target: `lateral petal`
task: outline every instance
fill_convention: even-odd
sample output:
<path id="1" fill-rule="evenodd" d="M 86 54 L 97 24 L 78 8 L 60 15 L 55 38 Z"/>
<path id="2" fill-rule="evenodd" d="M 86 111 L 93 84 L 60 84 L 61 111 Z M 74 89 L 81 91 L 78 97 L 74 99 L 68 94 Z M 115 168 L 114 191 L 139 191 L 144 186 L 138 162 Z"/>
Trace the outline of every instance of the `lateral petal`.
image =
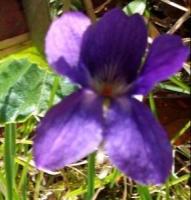
<path id="1" fill-rule="evenodd" d="M 65 75 L 72 79 L 74 82 L 78 82 L 79 77 L 84 75 L 83 70 L 78 68 L 81 67 L 78 65 L 80 53 L 81 44 L 83 35 L 87 28 L 90 24 L 90 19 L 80 12 L 67 12 L 57 19 L 53 21 L 48 31 L 45 42 L 45 50 L 47 58 L 49 63 L 53 68 L 54 70 L 60 74 Z"/>
<path id="2" fill-rule="evenodd" d="M 135 94 L 141 94 L 145 95 L 153 88 L 155 84 L 168 78 L 177 72 L 181 69 L 184 61 L 185 61 L 189 54 L 189 49 L 183 45 L 183 44 L 180 37 L 179 36 L 171 35 L 162 35 L 155 39 L 153 43 L 154 44 L 152 44 L 145 63 L 142 69 L 138 78 L 132 86 L 132 90 L 131 92 Z"/>
<path id="3" fill-rule="evenodd" d="M 75 162 L 81 159 L 97 149 L 98 146 L 102 140 L 102 100 L 90 91 L 82 90 L 84 91 L 78 91 L 67 97 L 61 102 L 51 109 L 42 120 L 36 131 L 37 132 L 34 141 L 34 158 L 37 168 L 47 170 L 54 170 L 59 169 L 67 165 Z"/>

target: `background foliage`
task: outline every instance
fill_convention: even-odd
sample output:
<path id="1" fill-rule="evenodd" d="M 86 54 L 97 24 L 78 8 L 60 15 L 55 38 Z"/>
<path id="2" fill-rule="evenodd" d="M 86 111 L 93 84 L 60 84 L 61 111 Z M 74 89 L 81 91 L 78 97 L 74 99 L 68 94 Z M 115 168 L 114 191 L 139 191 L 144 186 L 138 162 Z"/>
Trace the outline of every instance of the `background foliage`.
<path id="1" fill-rule="evenodd" d="M 27 199 L 72 200 L 83 199 L 86 192 L 86 159 L 80 162 L 65 168 L 55 173 L 43 173 L 37 170 L 33 164 L 31 151 L 33 138 L 36 126 L 47 110 L 56 103 L 76 89 L 75 86 L 71 84 L 67 78 L 58 77 L 49 67 L 42 52 L 44 35 L 47 27 L 42 28 L 38 25 L 32 25 L 35 16 L 39 24 L 43 22 L 43 14 L 36 9 L 44 10 L 44 2 L 36 0 L 32 2 L 33 7 L 32 11 L 25 9 L 30 18 L 28 22 L 31 31 L 34 44 L 26 49 L 3 58 L 0 61 L 0 175 L 0 200 L 29 200 Z M 189 134 L 190 124 L 190 107 L 189 103 L 190 97 L 190 87 L 189 82 L 190 78 L 189 60 L 181 72 L 169 80 L 160 84 L 145 98 L 145 102 L 149 104 L 152 110 L 158 117 L 168 131 L 174 148 L 174 167 L 171 175 L 165 185 L 147 187 L 136 184 L 112 167 L 107 158 L 102 152 L 98 152 L 96 160 L 96 168 L 95 183 L 96 191 L 94 199 L 103 200 L 133 199 L 150 200 L 152 199 L 161 200 L 165 199 L 186 200 L 190 199 L 190 190 L 189 186 L 190 148 Z M 149 36 L 150 40 L 162 33 L 166 32 L 179 34 L 183 39 L 186 44 L 190 41 L 187 24 L 190 19 L 187 14 L 189 11 L 187 1 L 156 1 L 137 0 L 131 1 L 114 1 L 110 0 L 100 1 L 93 1 L 93 9 L 89 9 L 87 1 L 73 0 L 50 0 L 48 6 L 50 13 L 50 17 L 53 19 L 68 10 L 79 10 L 98 18 L 107 10 L 116 6 L 120 6 L 129 15 L 137 12 L 145 16 L 145 19 L 148 23 Z M 26 5 L 24 7 L 29 9 L 31 7 Z"/>

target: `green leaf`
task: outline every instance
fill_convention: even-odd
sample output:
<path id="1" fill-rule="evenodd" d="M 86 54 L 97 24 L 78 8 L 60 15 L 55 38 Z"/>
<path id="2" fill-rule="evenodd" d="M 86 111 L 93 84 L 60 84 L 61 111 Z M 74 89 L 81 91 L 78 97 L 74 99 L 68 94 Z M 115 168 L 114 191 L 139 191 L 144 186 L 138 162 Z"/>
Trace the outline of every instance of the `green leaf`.
<path id="1" fill-rule="evenodd" d="M 143 15 L 144 12 L 146 8 L 146 0 L 135 0 L 125 6 L 123 9 L 123 10 L 127 15 L 131 15 L 136 13 L 140 13 L 138 14 Z"/>
<path id="2" fill-rule="evenodd" d="M 0 124 L 3 124 L 7 122 L 18 122 L 23 121 L 27 118 L 32 115 L 38 115 L 44 113 L 49 108 L 50 98 L 53 103 L 54 104 L 61 100 L 65 96 L 70 94 L 74 90 L 74 86 L 69 83 L 67 79 L 59 78 L 57 89 L 55 90 L 54 99 L 52 96 L 50 97 L 54 79 L 59 76 L 44 70 L 40 69 L 37 65 L 30 62 L 26 59 L 17 60 L 11 59 L 0 63 L 0 118 Z"/>

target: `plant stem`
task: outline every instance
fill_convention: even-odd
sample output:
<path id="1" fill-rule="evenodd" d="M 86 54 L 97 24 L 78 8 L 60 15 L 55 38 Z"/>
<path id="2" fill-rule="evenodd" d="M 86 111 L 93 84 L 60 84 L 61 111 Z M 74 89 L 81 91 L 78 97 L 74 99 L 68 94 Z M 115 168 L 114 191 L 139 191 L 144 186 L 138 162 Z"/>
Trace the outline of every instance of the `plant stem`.
<path id="1" fill-rule="evenodd" d="M 14 182 L 15 172 L 14 174 L 15 168 L 15 161 L 14 163 L 15 154 L 16 134 L 16 127 L 15 123 L 9 123 L 5 125 L 5 135 L 4 152 L 5 172 L 6 176 L 7 190 L 7 199 L 9 200 L 13 200 L 14 198 Z"/>
<path id="2" fill-rule="evenodd" d="M 95 154 L 96 156 L 95 152 L 91 154 L 88 157 L 88 170 L 87 185 L 87 191 L 86 200 L 91 200 L 94 194 L 94 187 L 95 171 Z"/>

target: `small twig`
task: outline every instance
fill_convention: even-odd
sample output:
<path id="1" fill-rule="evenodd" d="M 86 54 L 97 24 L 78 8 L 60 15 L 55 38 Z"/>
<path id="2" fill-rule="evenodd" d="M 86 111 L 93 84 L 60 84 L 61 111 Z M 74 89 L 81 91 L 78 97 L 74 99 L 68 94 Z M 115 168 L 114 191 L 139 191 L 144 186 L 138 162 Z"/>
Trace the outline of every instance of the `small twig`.
<path id="1" fill-rule="evenodd" d="M 95 9 L 95 13 L 98 13 L 102 11 L 111 1 L 112 0 L 106 0 L 105 2 Z"/>
<path id="2" fill-rule="evenodd" d="M 87 160 L 83 160 L 83 161 L 78 162 L 68 165 L 68 167 L 74 167 L 87 164 Z"/>
<path id="3" fill-rule="evenodd" d="M 63 6 L 63 12 L 66 12 L 70 10 L 71 0 L 63 0 L 64 5 Z"/>
<path id="4" fill-rule="evenodd" d="M 189 45 L 191 41 L 191 38 L 186 37 L 188 38 L 183 38 L 183 42 L 184 44 L 188 44 Z"/>
<path id="5" fill-rule="evenodd" d="M 71 167 L 69 168 L 75 171 L 79 174 L 80 174 L 85 177 L 86 177 L 86 173 L 85 175 L 82 171 L 81 173 L 81 170 L 75 167 Z"/>
<path id="6" fill-rule="evenodd" d="M 96 14 L 95 16 L 93 5 L 91 0 L 84 0 L 84 4 L 86 8 L 87 13 L 90 18 L 92 22 L 92 23 L 96 22 Z"/>
<path id="7" fill-rule="evenodd" d="M 123 197 L 122 200 L 126 200 L 127 198 L 127 179 L 124 175 L 123 179 L 124 185 Z"/>
<path id="8" fill-rule="evenodd" d="M 160 0 L 163 2 L 174 7 L 186 12 L 190 10 L 189 9 L 176 3 L 172 2 L 169 0 Z"/>
<path id="9" fill-rule="evenodd" d="M 170 34 L 172 34 L 178 30 L 182 25 L 190 16 L 190 11 L 187 11 L 187 12 L 183 14 L 185 15 L 181 15 L 183 16 L 179 18 L 176 22 L 167 33 Z"/>
<path id="10" fill-rule="evenodd" d="M 92 199 L 92 200 L 96 200 L 99 194 L 104 188 L 105 187 L 101 187 L 98 189 L 97 190 Z"/>
<path id="11" fill-rule="evenodd" d="M 183 63 L 183 67 L 188 74 L 191 75 L 191 68 L 189 64 L 185 63 Z"/>

